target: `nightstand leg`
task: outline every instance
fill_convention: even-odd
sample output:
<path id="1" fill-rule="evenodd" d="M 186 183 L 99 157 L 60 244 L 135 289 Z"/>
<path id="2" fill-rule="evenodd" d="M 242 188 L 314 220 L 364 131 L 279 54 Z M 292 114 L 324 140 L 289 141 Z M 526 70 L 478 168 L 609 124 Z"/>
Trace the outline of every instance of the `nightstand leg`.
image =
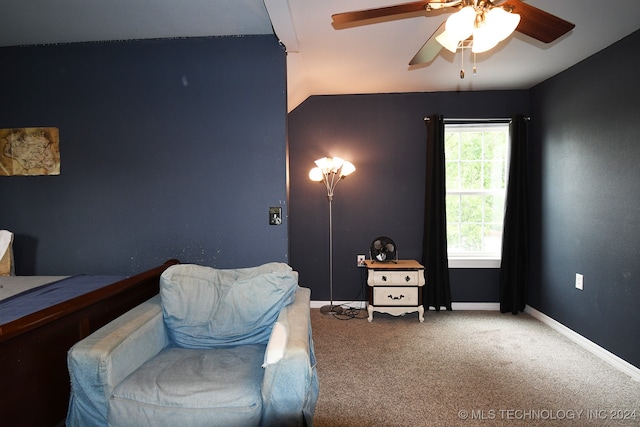
<path id="1" fill-rule="evenodd" d="M 368 322 L 372 322 L 373 318 L 374 307 L 373 306 L 369 304 L 367 308 L 368 314 L 369 314 L 368 321 Z"/>
<path id="2" fill-rule="evenodd" d="M 420 305 L 419 307 L 418 305 L 419 320 L 420 322 L 424 322 L 424 306 Z"/>

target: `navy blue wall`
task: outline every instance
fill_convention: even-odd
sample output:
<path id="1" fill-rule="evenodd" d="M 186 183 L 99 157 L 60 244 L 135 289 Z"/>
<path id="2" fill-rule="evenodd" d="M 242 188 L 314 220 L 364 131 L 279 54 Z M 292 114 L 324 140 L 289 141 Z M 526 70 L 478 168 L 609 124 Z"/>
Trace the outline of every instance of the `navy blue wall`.
<path id="1" fill-rule="evenodd" d="M 640 334 L 640 311 L 637 306 L 640 296 L 640 126 L 640 81 L 629 71 L 640 69 L 640 57 L 629 52 L 635 52 L 640 41 L 640 31 L 636 33 L 531 90 L 533 139 L 530 147 L 537 178 L 532 184 L 533 196 L 532 213 L 534 244 L 532 255 L 532 283 L 529 301 L 530 305 L 640 368 L 640 347 L 636 339 Z M 575 289 L 575 273 L 584 274 L 584 291 Z"/>
<path id="2" fill-rule="evenodd" d="M 333 206 L 334 252 L 334 300 L 367 299 L 361 292 L 362 286 L 362 272 L 356 266 L 356 254 L 367 254 L 372 241 L 379 236 L 390 236 L 397 245 L 400 259 L 420 259 L 422 251 L 426 150 L 426 127 L 423 119 L 430 114 L 441 114 L 451 118 L 506 117 L 519 113 L 528 114 L 529 100 L 527 91 L 493 91 L 487 92 L 433 93 L 329 96 L 312 96 L 289 114 L 290 175 L 290 262 L 299 272 L 304 285 L 312 288 L 314 300 L 329 300 L 328 205 L 324 186 L 309 180 L 308 175 L 315 159 L 326 156 L 338 156 L 352 161 L 358 169 L 337 186 Z M 479 269 L 475 270 L 451 270 L 452 297 L 455 302 L 497 302 L 499 297 L 498 269 Z"/>
<path id="3" fill-rule="evenodd" d="M 60 128 L 61 176 L 0 177 L 0 227 L 15 232 L 16 274 L 66 274 L 87 273 L 132 274 L 172 258 L 220 267 L 243 267 L 270 261 L 288 261 L 287 225 L 268 226 L 268 206 L 281 206 L 287 216 L 286 161 L 286 56 L 274 36 L 257 36 L 58 45 L 0 49 L 0 94 L 0 128 L 50 126 Z"/>

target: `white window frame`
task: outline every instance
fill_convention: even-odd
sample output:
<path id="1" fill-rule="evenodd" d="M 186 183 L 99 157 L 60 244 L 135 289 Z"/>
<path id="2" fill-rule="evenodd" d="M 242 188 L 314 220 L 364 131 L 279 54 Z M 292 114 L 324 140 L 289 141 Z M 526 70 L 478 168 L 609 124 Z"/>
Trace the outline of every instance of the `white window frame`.
<path id="1" fill-rule="evenodd" d="M 496 254 L 474 253 L 448 253 L 448 264 L 450 268 L 500 268 L 501 262 L 501 253 Z M 505 130 L 507 136 L 505 158 L 505 188 L 503 189 L 506 201 L 506 190 L 509 166 L 509 152 L 510 148 L 509 131 L 509 124 L 507 121 L 493 122 L 463 122 L 445 123 L 445 134 L 447 131 L 474 130 L 496 128 L 500 128 Z M 447 190 L 447 194 L 468 195 L 472 195 L 479 194 L 483 195 L 490 194 L 495 194 L 497 190 Z M 502 232 L 500 238 L 500 243 L 502 240 Z"/>

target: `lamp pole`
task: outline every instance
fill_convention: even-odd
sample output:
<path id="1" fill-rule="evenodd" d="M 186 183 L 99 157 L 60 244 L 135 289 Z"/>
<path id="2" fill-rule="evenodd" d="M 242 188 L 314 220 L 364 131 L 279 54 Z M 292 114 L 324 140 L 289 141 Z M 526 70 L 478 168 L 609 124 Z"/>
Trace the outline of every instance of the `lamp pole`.
<path id="1" fill-rule="evenodd" d="M 343 312 L 342 307 L 334 307 L 333 304 L 333 238 L 332 215 L 332 206 L 333 194 L 328 195 L 329 211 L 329 274 L 330 296 L 330 305 L 321 308 L 321 313 L 326 314 L 333 313 L 340 314 Z"/>

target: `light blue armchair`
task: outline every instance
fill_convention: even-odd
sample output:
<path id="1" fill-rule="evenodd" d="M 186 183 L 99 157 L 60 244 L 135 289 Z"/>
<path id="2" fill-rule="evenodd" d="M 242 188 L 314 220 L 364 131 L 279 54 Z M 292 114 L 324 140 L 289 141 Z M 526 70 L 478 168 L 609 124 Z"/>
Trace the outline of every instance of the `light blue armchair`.
<path id="1" fill-rule="evenodd" d="M 270 263 L 258 267 L 230 270 L 222 270 L 196 265 L 175 265 L 166 270 L 160 279 L 160 294 L 121 316 L 73 346 L 67 357 L 72 389 L 66 425 L 70 427 L 108 426 L 243 426 L 311 426 L 318 394 L 318 383 L 310 320 L 310 289 L 299 287 L 297 273 L 286 264 Z"/>

